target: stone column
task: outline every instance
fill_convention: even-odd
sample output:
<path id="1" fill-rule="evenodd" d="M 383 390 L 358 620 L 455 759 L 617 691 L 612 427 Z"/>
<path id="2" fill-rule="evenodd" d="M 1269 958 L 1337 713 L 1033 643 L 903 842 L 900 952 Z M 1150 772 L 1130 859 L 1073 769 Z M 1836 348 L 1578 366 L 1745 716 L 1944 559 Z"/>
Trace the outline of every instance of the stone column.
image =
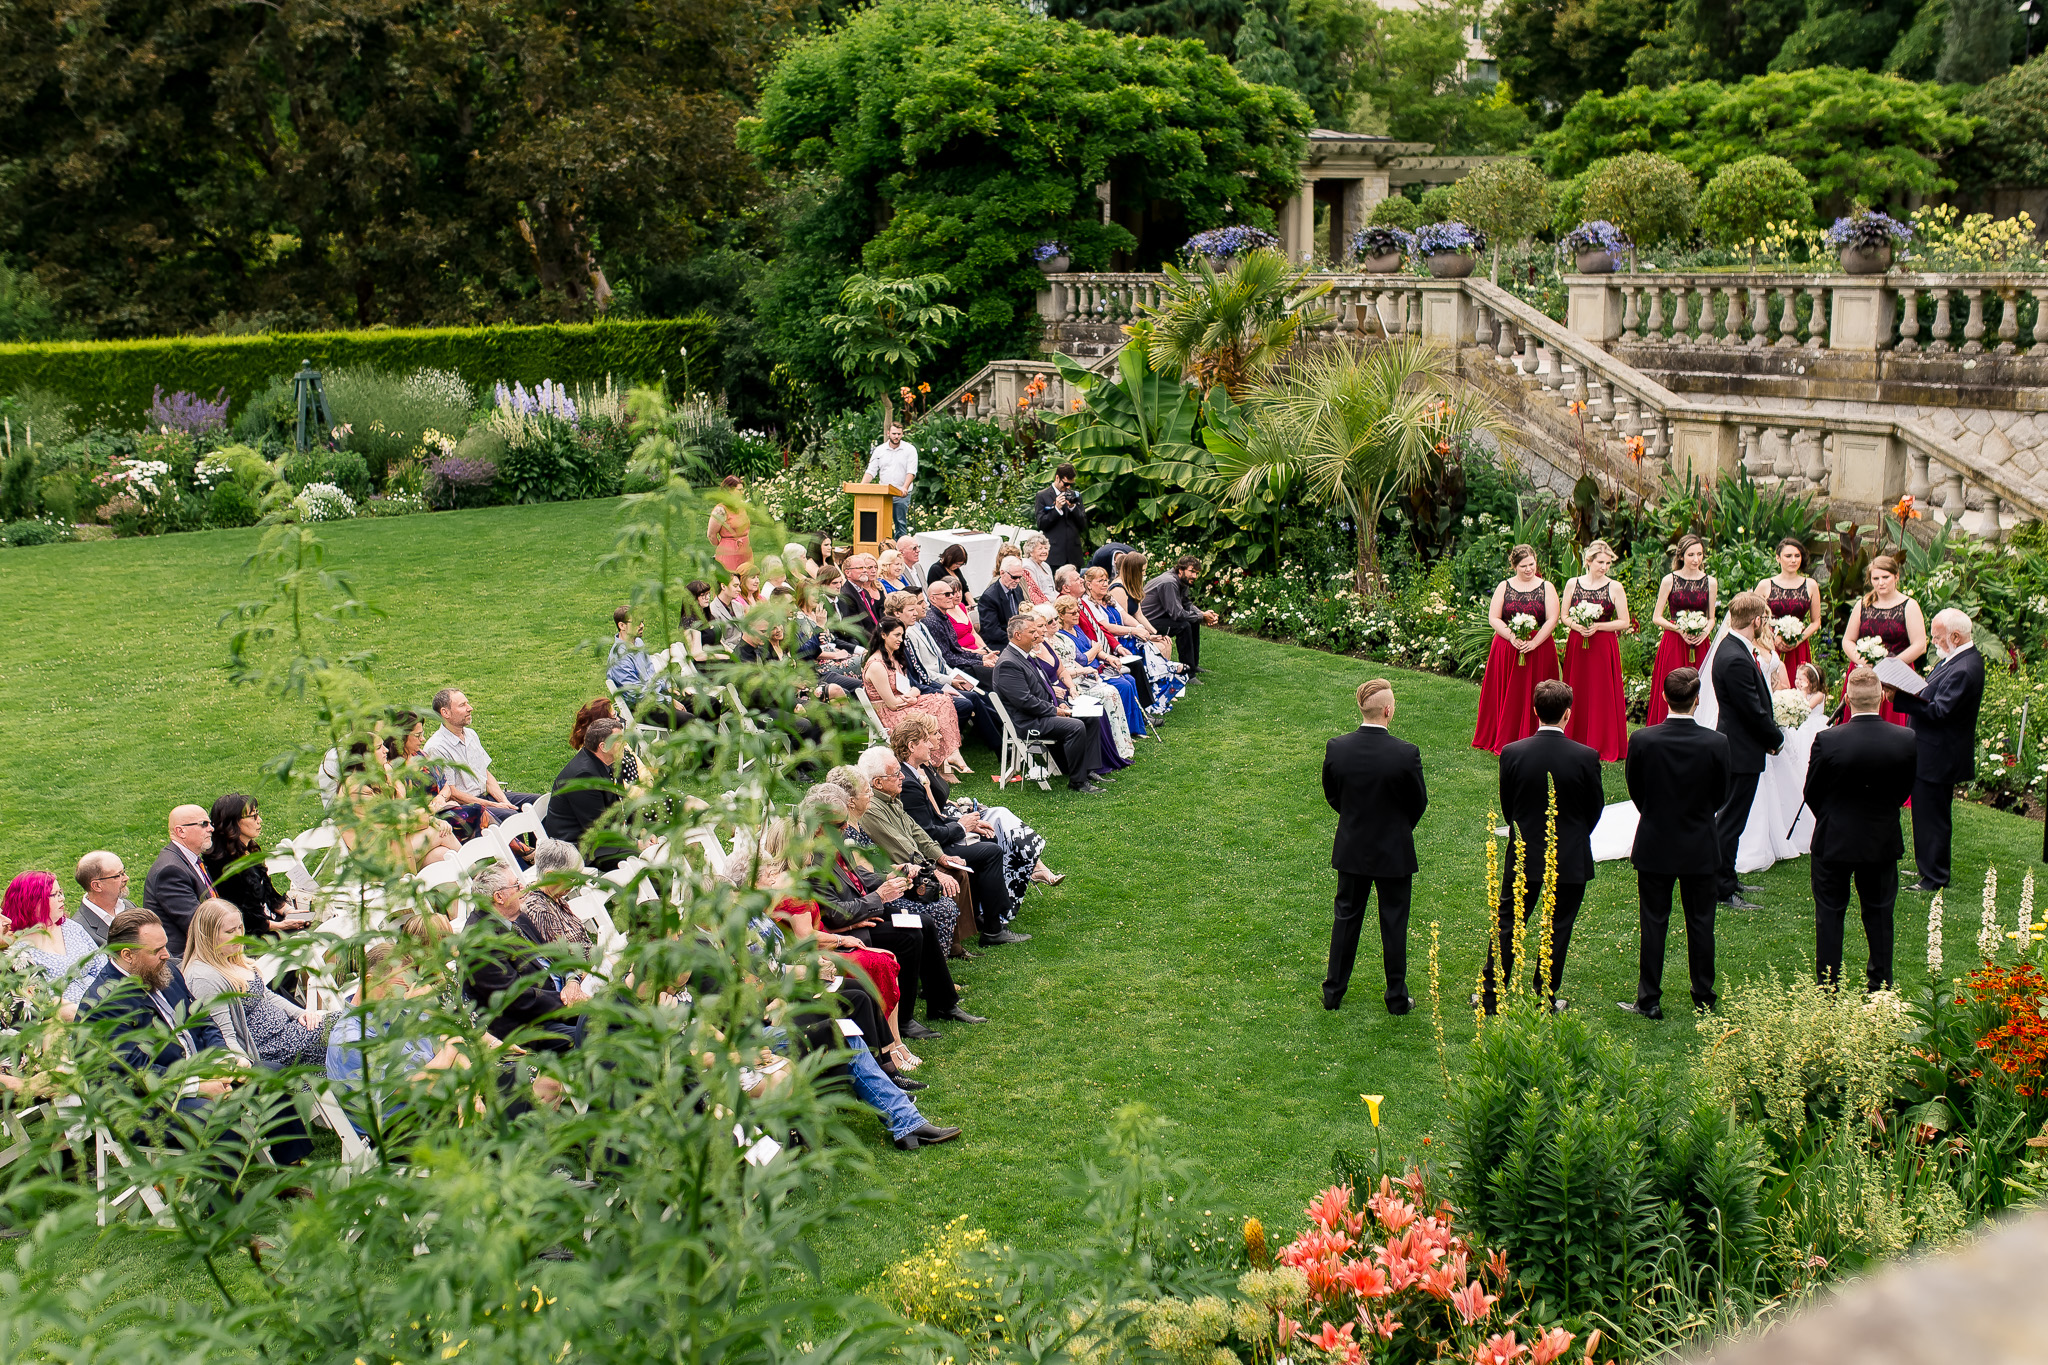
<path id="1" fill-rule="evenodd" d="M 1840 431 L 1833 433 L 1833 454 L 1829 501 L 1868 511 L 1889 507 L 1907 486 L 1905 453 L 1900 442 L 1887 433 Z"/>
<path id="2" fill-rule="evenodd" d="M 1828 350 L 1833 351 L 1876 351 L 1889 347 L 1896 300 L 1894 291 L 1879 284 L 1850 284 L 1834 283 L 1831 291 L 1833 296 L 1829 321 Z"/>
<path id="3" fill-rule="evenodd" d="M 1574 335 L 1604 349 L 1620 337 L 1622 332 L 1622 299 L 1620 291 L 1607 276 L 1564 276 L 1568 291 L 1568 310 L 1567 325 Z"/>
<path id="4" fill-rule="evenodd" d="M 1477 322 L 1475 307 L 1460 281 L 1421 283 L 1421 327 L 1423 339 L 1432 343 L 1454 347 L 1475 342 Z"/>
<path id="5" fill-rule="evenodd" d="M 1672 421 L 1672 449 L 1670 457 L 1673 474 L 1683 480 L 1697 477 L 1710 486 L 1722 475 L 1735 473 L 1739 462 L 1737 425 L 1731 421 L 1718 421 L 1693 417 L 1674 417 Z"/>

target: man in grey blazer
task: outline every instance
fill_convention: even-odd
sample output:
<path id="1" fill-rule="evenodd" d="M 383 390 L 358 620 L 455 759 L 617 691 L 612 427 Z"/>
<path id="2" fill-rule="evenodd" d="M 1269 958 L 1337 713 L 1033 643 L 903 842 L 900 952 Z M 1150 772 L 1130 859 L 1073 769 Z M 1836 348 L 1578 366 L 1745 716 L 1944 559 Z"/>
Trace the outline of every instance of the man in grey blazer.
<path id="1" fill-rule="evenodd" d="M 134 907 L 127 897 L 129 878 L 122 860 L 111 851 L 97 850 L 84 855 L 77 864 L 74 875 L 83 894 L 76 913 L 72 916 L 86 931 L 96 945 L 105 946 L 108 931 L 117 915 Z"/>

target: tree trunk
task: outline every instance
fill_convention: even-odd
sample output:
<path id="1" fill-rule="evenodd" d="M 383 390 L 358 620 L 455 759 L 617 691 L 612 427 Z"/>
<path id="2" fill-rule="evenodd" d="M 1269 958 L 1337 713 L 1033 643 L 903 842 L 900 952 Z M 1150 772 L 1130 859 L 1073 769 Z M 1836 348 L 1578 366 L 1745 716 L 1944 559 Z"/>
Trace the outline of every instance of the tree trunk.
<path id="1" fill-rule="evenodd" d="M 1379 577 L 1377 570 L 1376 519 L 1359 516 L 1357 520 L 1355 581 L 1356 590 L 1362 598 L 1370 599 L 1379 596 Z"/>

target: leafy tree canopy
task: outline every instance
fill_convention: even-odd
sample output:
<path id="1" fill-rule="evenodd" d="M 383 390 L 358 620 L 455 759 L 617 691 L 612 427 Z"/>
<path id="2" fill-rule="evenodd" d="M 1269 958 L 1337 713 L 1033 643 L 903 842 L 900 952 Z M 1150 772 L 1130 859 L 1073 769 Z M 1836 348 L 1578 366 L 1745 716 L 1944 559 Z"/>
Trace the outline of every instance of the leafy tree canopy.
<path id="1" fill-rule="evenodd" d="M 1350 101 L 1349 87 L 1339 66 L 1350 25 L 1341 11 L 1350 7 L 1344 0 L 1299 6 L 1284 0 L 1047 0 L 1044 11 L 1052 18 L 1078 21 L 1090 27 L 1125 35 L 1199 40 L 1211 52 L 1231 60 L 1245 80 L 1292 88 L 1310 104 L 1317 126 L 1342 126 Z"/>
<path id="2" fill-rule="evenodd" d="M 0 206 L 0 249 L 32 265 L 64 311 L 106 336 L 206 328 L 217 316 L 400 324 L 588 314 L 604 301 L 604 260 L 682 252 L 703 223 L 736 211 L 757 184 L 730 131 L 752 94 L 757 62 L 801 19 L 794 0 L 582 0 L 574 8 L 533 0 L 17 0 L 0 8 L 0 140 L 8 160 Z"/>
<path id="3" fill-rule="evenodd" d="M 1995 186 L 2048 186 L 2048 55 L 2043 55 L 1964 95 L 1960 112 L 1982 122 L 1971 143 L 1957 152 L 1953 173 L 1966 190 Z"/>
<path id="4" fill-rule="evenodd" d="M 1101 269 L 1138 242 L 1125 225 L 1102 222 L 1095 186 L 1114 181 L 1121 203 L 1171 205 L 1193 230 L 1237 221 L 1271 225 L 1273 208 L 1298 189 L 1298 156 L 1309 110 L 1291 90 L 1247 84 L 1227 62 L 1193 42 L 1125 36 L 1035 16 L 998 0 L 883 0 L 834 32 L 798 42 L 766 83 L 758 118 L 742 124 L 741 141 L 771 170 L 794 178 L 800 203 L 760 297 L 761 317 L 782 372 L 833 400 L 848 392 L 818 319 L 835 311 L 842 282 L 851 274 L 944 276 L 947 287 L 930 298 L 962 310 L 961 323 L 944 330 L 931 376 L 960 375 L 991 359 L 1026 353 L 1035 340 L 1038 272 L 1027 253 L 1042 239 L 1064 240 L 1078 269 Z M 1181 244 L 1153 233 L 1140 266 L 1154 265 Z"/>
<path id="5" fill-rule="evenodd" d="M 1589 94 L 1572 107 L 1556 131 L 1539 138 L 1539 150 L 1552 176 L 1573 177 L 1600 159 L 1644 150 L 1666 154 L 1702 178 L 1711 178 L 1721 167 L 1760 153 L 1784 158 L 1806 177 L 1823 212 L 1837 211 L 1856 199 L 1875 204 L 1894 194 L 1928 194 L 1954 185 L 1941 171 L 1942 156 L 1969 141 L 1977 121 L 1959 110 L 1962 90 L 1861 71 L 1823 68 L 1750 77 L 1732 85 L 1703 80 L 1660 89 L 1633 87 L 1612 96 Z"/>
<path id="6" fill-rule="evenodd" d="M 1514 102 L 1506 85 L 1474 79 L 1467 69 L 1467 35 L 1479 12 L 1473 0 L 1424 0 L 1414 9 L 1391 9 L 1366 0 L 1358 9 L 1366 24 L 1356 45 L 1353 87 L 1368 99 L 1380 122 L 1376 129 L 1401 140 L 1433 143 L 1440 155 L 1498 154 L 1525 146 L 1533 126 L 1527 112 Z"/>
<path id="7" fill-rule="evenodd" d="M 1551 125 L 1580 97 L 1590 91 L 1620 88 L 1624 62 L 1665 19 L 1666 0 L 1504 0 L 1486 19 L 1489 45 L 1503 77 L 1518 98 L 1534 106 Z"/>

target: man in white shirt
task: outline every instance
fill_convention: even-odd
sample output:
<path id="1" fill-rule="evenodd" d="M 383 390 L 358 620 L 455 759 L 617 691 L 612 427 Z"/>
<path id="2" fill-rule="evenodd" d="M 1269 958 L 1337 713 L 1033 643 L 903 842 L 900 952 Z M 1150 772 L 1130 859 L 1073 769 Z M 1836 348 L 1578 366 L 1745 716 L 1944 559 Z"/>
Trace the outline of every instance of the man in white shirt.
<path id="1" fill-rule="evenodd" d="M 894 531 L 900 536 L 912 533 L 910 517 L 910 493 L 918 472 L 918 454 L 915 446 L 904 441 L 902 426 L 893 422 L 887 427 L 885 443 L 875 446 L 863 476 L 863 482 L 884 484 L 901 492 L 893 498 Z"/>
<path id="2" fill-rule="evenodd" d="M 443 724 L 426 742 L 421 750 L 436 783 L 464 805 L 476 805 L 493 821 L 502 821 L 539 798 L 537 794 L 506 792 L 490 771 L 491 759 L 470 722 L 474 710 L 462 691 L 445 687 L 434 697 L 434 707 Z"/>
<path id="3" fill-rule="evenodd" d="M 135 908 L 125 895 L 130 880 L 121 859 L 112 852 L 101 850 L 88 853 L 79 860 L 75 870 L 75 879 L 83 891 L 78 913 L 74 916 L 97 945 L 104 946 L 113 920 L 122 911 Z"/>

